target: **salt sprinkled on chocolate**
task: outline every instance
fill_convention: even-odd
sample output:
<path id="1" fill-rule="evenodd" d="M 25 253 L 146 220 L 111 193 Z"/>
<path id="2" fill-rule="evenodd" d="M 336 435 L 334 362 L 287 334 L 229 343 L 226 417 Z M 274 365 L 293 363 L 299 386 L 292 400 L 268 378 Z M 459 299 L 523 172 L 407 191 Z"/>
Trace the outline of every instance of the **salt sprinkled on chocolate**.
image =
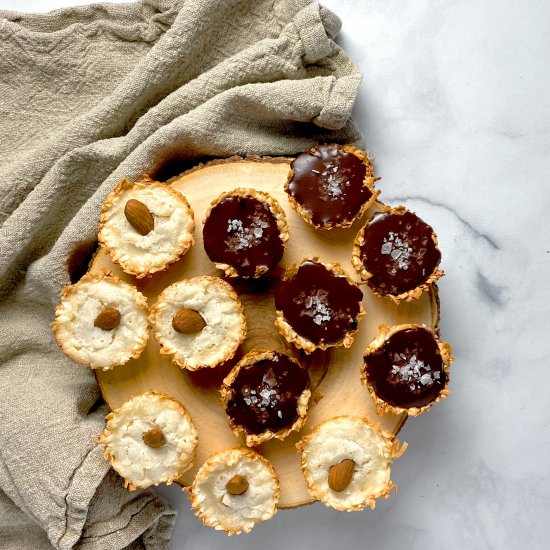
<path id="1" fill-rule="evenodd" d="M 227 405 L 227 413 L 233 420 L 237 424 L 245 427 L 249 433 L 258 434 L 268 430 L 276 431 L 290 426 L 298 418 L 297 401 L 300 395 L 309 384 L 309 377 L 306 369 L 301 368 L 299 364 L 284 354 L 273 352 L 273 357 L 269 359 L 262 359 L 255 363 L 241 367 L 235 379 L 231 384 L 232 396 Z"/>
<path id="2" fill-rule="evenodd" d="M 434 335 L 426 329 L 421 327 L 398 331 L 386 340 L 381 348 L 375 352 L 365 357 L 365 367 L 368 380 L 372 385 L 377 396 L 392 405 L 406 408 L 424 406 L 436 399 L 446 382 L 447 376 L 444 370 L 442 358 Z"/>
<path id="3" fill-rule="evenodd" d="M 363 205 L 371 199 L 373 193 L 364 183 L 367 172 L 367 167 L 361 159 L 337 145 L 320 145 L 300 155 L 291 164 L 293 174 L 286 190 L 307 213 L 314 225 L 326 227 L 351 222 L 360 211 Z"/>
<path id="4" fill-rule="evenodd" d="M 439 263 L 441 255 L 434 242 L 432 228 L 411 212 L 405 211 L 401 213 L 384 212 L 375 214 L 371 220 L 360 232 L 363 241 L 360 247 L 360 256 L 363 267 L 372 275 L 367 279 L 367 284 L 381 294 L 399 294 L 413 289 L 423 282 L 432 273 Z"/>
<path id="5" fill-rule="evenodd" d="M 273 268 L 280 260 L 284 251 L 284 244 L 281 238 L 277 220 L 268 203 L 253 196 L 236 194 L 225 197 L 213 206 L 204 224 L 203 233 L 205 251 L 212 261 L 232 266 L 242 277 L 256 276 L 257 270 L 261 273 Z"/>
<path id="6" fill-rule="evenodd" d="M 296 273 L 289 279 L 282 282 L 275 294 L 276 309 L 283 313 L 284 318 L 300 336 L 307 339 L 315 344 L 324 343 L 332 344 L 341 340 L 351 330 L 356 329 L 362 293 L 358 287 L 350 283 L 345 277 L 336 275 L 322 264 L 312 260 L 305 260 L 299 267 Z"/>

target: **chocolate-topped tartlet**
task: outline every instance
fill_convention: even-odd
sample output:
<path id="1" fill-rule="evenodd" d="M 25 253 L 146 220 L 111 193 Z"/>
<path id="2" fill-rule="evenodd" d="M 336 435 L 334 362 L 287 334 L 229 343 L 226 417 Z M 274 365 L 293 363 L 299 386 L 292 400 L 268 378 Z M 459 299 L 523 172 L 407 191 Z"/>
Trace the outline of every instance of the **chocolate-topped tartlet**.
<path id="1" fill-rule="evenodd" d="M 230 277 L 258 277 L 275 267 L 282 257 L 289 237 L 285 213 L 275 199 L 266 193 L 250 189 L 239 188 L 219 196 L 211 205 L 205 216 L 203 232 L 204 248 L 211 261 L 215 262 L 217 268 L 224 270 L 225 274 Z"/>
<path id="2" fill-rule="evenodd" d="M 365 152 L 354 147 L 330 144 L 316 146 L 301 154 L 291 162 L 289 175 L 285 187 L 291 204 L 307 223 L 317 228 L 330 229 L 336 227 L 348 227 L 371 206 L 380 192 L 375 190 L 372 165 Z"/>
<path id="3" fill-rule="evenodd" d="M 250 352 L 233 368 L 223 382 L 221 390 L 222 400 L 229 418 L 230 427 L 236 435 L 243 432 L 246 436 L 246 445 L 251 446 L 257 445 L 272 438 L 283 439 L 292 431 L 300 429 L 305 421 L 308 403 L 311 393 L 309 389 L 310 381 L 308 371 L 287 355 L 276 351 Z"/>
<path id="4" fill-rule="evenodd" d="M 382 212 L 377 212 L 359 232 L 355 239 L 352 262 L 360 276 L 377 295 L 389 297 L 397 303 L 401 300 L 409 301 L 416 299 L 444 274 L 438 267 L 442 255 L 438 247 L 437 238 L 432 228 L 412 212 L 401 206 L 395 208 L 388 208 Z"/>
<path id="5" fill-rule="evenodd" d="M 282 281 L 275 294 L 275 302 L 277 313 L 276 325 L 286 340 L 309 353 L 317 349 L 325 349 L 335 346 L 351 347 L 355 333 L 358 329 L 358 320 L 364 313 L 362 305 L 363 293 L 339 264 L 324 264 L 315 258 L 304 260 L 300 263 L 289 266 Z"/>
<path id="6" fill-rule="evenodd" d="M 450 393 L 448 388 L 450 365 L 453 361 L 450 345 L 437 338 L 435 334 L 422 325 L 406 324 L 390 328 L 382 325 L 379 333 L 366 350 L 361 375 L 362 382 L 367 385 L 368 389 L 376 403 L 378 413 L 391 412 L 398 414 L 405 412 L 411 416 L 416 416 L 424 412 Z"/>

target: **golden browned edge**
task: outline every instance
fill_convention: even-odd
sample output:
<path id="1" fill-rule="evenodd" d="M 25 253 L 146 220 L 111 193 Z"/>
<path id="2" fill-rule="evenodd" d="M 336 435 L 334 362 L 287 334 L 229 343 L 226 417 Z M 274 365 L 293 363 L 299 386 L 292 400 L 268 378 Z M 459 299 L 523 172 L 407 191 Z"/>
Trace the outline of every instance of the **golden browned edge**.
<path id="1" fill-rule="evenodd" d="M 324 499 L 324 494 L 316 490 L 312 479 L 308 474 L 306 465 L 307 459 L 307 446 L 316 433 L 320 430 L 323 425 L 331 423 L 337 420 L 345 419 L 351 422 L 358 422 L 365 425 L 379 433 L 384 442 L 389 455 L 388 468 L 389 468 L 394 458 L 398 458 L 403 455 L 407 447 L 406 442 L 401 445 L 393 434 L 381 428 L 380 423 L 372 423 L 366 418 L 347 415 L 340 415 L 322 422 L 314 427 L 309 434 L 305 436 L 296 445 L 297 449 L 301 452 L 301 468 L 305 478 L 309 493 L 312 499 L 321 501 L 327 506 L 342 511 L 361 511 L 367 506 L 374 510 L 376 503 L 376 499 L 382 498 L 388 499 L 392 488 L 398 489 L 388 478 L 388 484 L 376 493 L 365 498 L 361 503 L 347 507 L 328 504 Z"/>
<path id="2" fill-rule="evenodd" d="M 299 335 L 285 318 L 282 310 L 276 310 L 277 317 L 275 323 L 280 332 L 287 341 L 294 344 L 297 348 L 303 349 L 306 354 L 310 354 L 317 349 L 325 350 L 331 347 L 338 347 L 343 346 L 348 349 L 354 341 L 354 336 L 358 331 L 358 327 L 354 330 L 347 332 L 342 339 L 333 344 L 321 343 L 317 344 L 304 337 Z M 330 263 L 320 262 L 319 257 L 315 256 L 310 259 L 306 257 L 299 262 L 289 265 L 283 275 L 283 280 L 287 280 L 294 277 L 303 263 L 309 261 L 314 261 L 322 265 L 336 276 L 345 278 L 350 285 L 357 287 L 357 282 L 353 280 L 339 263 Z M 356 318 L 358 320 L 366 315 L 362 302 L 359 302 L 359 312 Z"/>
<path id="3" fill-rule="evenodd" d="M 355 216 L 350 220 L 339 223 L 329 223 L 321 225 L 314 224 L 312 220 L 312 214 L 303 207 L 289 192 L 289 185 L 295 175 L 291 166 L 284 188 L 288 196 L 289 201 L 294 210 L 311 226 L 317 229 L 321 229 L 328 230 L 336 228 L 350 228 L 356 220 L 361 218 L 368 209 L 373 205 L 381 191 L 374 188 L 374 183 L 378 178 L 373 178 L 373 167 L 367 153 L 353 146 L 332 144 L 334 146 L 342 149 L 346 152 L 353 154 L 363 162 L 367 168 L 363 184 L 371 191 L 371 196 L 367 202 L 363 204 L 361 208 Z M 317 147 L 312 147 L 306 151 L 306 153 L 314 151 Z"/>
<path id="4" fill-rule="evenodd" d="M 425 325 L 413 324 L 403 324 L 391 327 L 385 325 L 380 325 L 378 334 L 365 350 L 364 357 L 371 355 L 381 348 L 388 339 L 394 334 L 403 330 L 421 328 L 428 330 L 434 334 L 443 362 L 443 369 L 447 376 L 446 383 L 435 400 L 422 407 L 412 407 L 408 409 L 391 405 L 383 400 L 376 394 L 374 389 L 367 376 L 365 364 L 361 367 L 361 382 L 366 385 L 369 392 L 376 405 L 377 413 L 380 415 L 389 412 L 397 415 L 405 413 L 411 416 L 417 416 L 427 411 L 442 399 L 448 396 L 450 392 L 448 388 L 450 380 L 450 366 L 454 360 L 452 356 L 452 350 L 449 344 L 439 339 L 437 335 Z"/>
<path id="5" fill-rule="evenodd" d="M 60 294 L 61 302 L 72 293 L 80 286 L 85 283 L 97 282 L 107 278 L 111 282 L 130 288 L 133 292 L 136 298 L 135 304 L 147 314 L 148 310 L 147 298 L 132 285 L 123 281 L 107 269 L 103 269 L 96 276 L 89 273 L 85 274 L 79 281 L 64 288 Z M 84 361 L 77 356 L 72 355 L 61 339 L 58 330 L 62 324 L 57 320 L 58 315 L 61 311 L 62 307 L 62 303 L 55 307 L 55 319 L 50 325 L 57 343 L 65 355 L 75 362 L 89 367 L 93 370 L 111 370 L 116 366 L 124 364 L 131 358 L 138 358 L 143 351 L 149 339 L 149 324 L 145 337 L 133 348 L 131 353 L 126 360 L 121 363 L 115 363 L 107 367 L 95 367 Z"/>
<path id="6" fill-rule="evenodd" d="M 268 430 L 259 435 L 253 434 L 249 434 L 245 428 L 234 423 L 232 419 L 228 417 L 229 425 L 234 434 L 239 437 L 242 432 L 246 438 L 246 445 L 250 447 L 256 446 L 272 438 L 283 440 L 293 431 L 297 431 L 301 429 L 306 422 L 308 404 L 311 394 L 309 381 L 308 384 L 297 400 L 297 407 L 298 417 L 294 423 L 288 428 L 275 432 Z M 269 359 L 273 358 L 276 352 L 273 351 L 252 351 L 247 354 L 235 365 L 224 379 L 220 391 L 223 406 L 225 410 L 231 397 L 231 385 L 236 378 L 241 368 L 247 366 L 251 365 L 261 360 Z M 286 353 L 277 352 L 287 356 L 299 368 L 303 368 L 298 362 Z"/>
<path id="7" fill-rule="evenodd" d="M 172 361 L 183 369 L 191 371 L 196 371 L 203 368 L 213 368 L 230 359 L 234 356 L 238 348 L 246 338 L 247 332 L 246 318 L 244 314 L 244 309 L 241 302 L 232 286 L 221 278 L 212 276 L 202 276 L 189 279 L 178 281 L 166 287 L 158 297 L 156 302 L 152 307 L 149 317 L 149 321 L 153 329 L 154 336 L 160 347 L 160 353 L 164 355 L 170 355 Z M 238 340 L 232 349 L 229 349 L 222 359 L 213 364 L 206 364 L 193 367 L 184 361 L 176 359 L 175 354 L 178 350 L 176 348 L 172 348 L 162 340 L 158 327 L 157 315 L 162 302 L 166 302 L 165 295 L 168 289 L 174 286 L 196 282 L 199 280 L 205 280 L 209 281 L 210 285 L 217 286 L 223 290 L 237 305 L 241 315 L 241 332 Z"/>
<path id="8" fill-rule="evenodd" d="M 270 211 L 276 219 L 279 232 L 279 236 L 283 244 L 283 248 L 286 249 L 286 245 L 289 239 L 288 225 L 285 212 L 275 198 L 265 192 L 247 188 L 237 188 L 231 191 L 223 193 L 213 200 L 208 209 L 202 222 L 203 227 L 213 208 L 228 197 L 232 196 L 251 197 L 267 204 Z M 232 278 L 240 276 L 239 272 L 232 266 L 228 264 L 215 262 L 216 268 L 224 271 L 225 275 Z M 269 270 L 268 268 L 261 268 L 256 266 L 254 278 L 258 278 Z"/>
<path id="9" fill-rule="evenodd" d="M 276 488 L 274 498 L 273 514 L 263 522 L 271 518 L 277 511 L 277 505 L 280 495 L 280 486 L 279 479 L 270 461 L 261 455 L 250 449 L 240 448 L 232 448 L 223 450 L 212 455 L 207 459 L 199 469 L 191 486 L 186 488 L 182 487 L 184 491 L 188 492 L 192 507 L 196 516 L 203 521 L 205 526 L 215 527 L 219 526 L 223 530 L 229 535 L 238 534 L 244 531 L 247 533 L 251 531 L 252 527 L 247 529 L 226 530 L 217 522 L 209 519 L 207 515 L 201 509 L 197 497 L 197 492 L 196 488 L 198 484 L 202 482 L 208 477 L 213 466 L 221 463 L 223 464 L 228 462 L 228 455 L 237 454 L 247 458 L 252 461 L 259 460 L 268 468 L 275 481 Z"/>
<path id="10" fill-rule="evenodd" d="M 120 266 L 125 272 L 133 275 L 138 279 L 150 276 L 154 273 L 165 270 L 170 265 L 178 260 L 187 253 L 194 243 L 194 232 L 195 226 L 194 213 L 186 198 L 176 190 L 170 186 L 163 183 L 154 181 L 145 174 L 132 183 L 126 179 L 122 179 L 108 196 L 103 205 L 100 216 L 100 223 L 98 235 L 98 240 L 100 244 L 106 251 L 114 262 Z M 109 211 L 117 197 L 127 190 L 134 188 L 143 188 L 149 186 L 154 186 L 165 190 L 174 196 L 184 205 L 188 212 L 190 221 L 185 231 L 181 232 L 179 240 L 172 256 L 167 262 L 152 266 L 145 271 L 135 268 L 133 264 L 121 262 L 120 258 L 116 250 L 106 243 L 103 234 L 103 229 L 105 224 L 108 220 Z"/>
<path id="11" fill-rule="evenodd" d="M 364 244 L 363 233 L 365 228 L 373 218 L 371 216 L 359 231 L 354 240 L 352 256 L 352 264 L 363 282 L 367 283 L 375 295 L 385 298 L 389 298 L 398 305 L 401 300 L 409 302 L 419 298 L 426 291 L 441 277 L 445 274 L 436 265 L 433 271 L 426 280 L 415 288 L 397 295 L 380 293 L 379 290 L 369 284 L 369 280 L 373 274 L 368 271 L 364 266 L 361 257 L 360 247 Z M 379 204 L 384 212 L 392 214 L 402 215 L 409 210 L 405 207 L 401 205 L 394 207 L 389 207 L 379 202 Z M 437 237 L 432 227 L 432 236 L 436 249 L 439 250 Z"/>
<path id="12" fill-rule="evenodd" d="M 157 486 L 162 483 L 169 485 L 184 473 L 192 467 L 195 459 L 195 454 L 198 443 L 198 433 L 187 410 L 178 400 L 163 392 L 152 390 L 135 396 L 128 400 L 105 417 L 106 425 L 103 431 L 96 438 L 96 443 L 104 445 L 104 457 L 124 480 L 124 486 L 131 491 L 141 488 L 147 488 L 149 485 L 134 484 L 131 480 L 124 478 L 118 471 L 113 463 L 116 459 L 109 449 L 107 441 L 108 436 L 112 434 L 110 427 L 112 419 L 135 398 L 144 395 L 157 398 L 161 401 L 171 400 L 179 409 L 181 413 L 187 420 L 191 428 L 193 443 L 193 449 L 190 460 L 186 462 L 180 459 L 177 464 L 177 469 L 175 474 L 160 480 L 152 485 Z"/>

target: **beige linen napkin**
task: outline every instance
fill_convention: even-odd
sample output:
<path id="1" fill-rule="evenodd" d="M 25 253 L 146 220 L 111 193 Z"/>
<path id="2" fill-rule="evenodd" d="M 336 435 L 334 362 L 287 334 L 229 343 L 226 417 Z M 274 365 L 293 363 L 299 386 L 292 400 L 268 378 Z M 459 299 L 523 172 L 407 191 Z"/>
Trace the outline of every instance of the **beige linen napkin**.
<path id="1" fill-rule="evenodd" d="M 202 158 L 240 154 L 277 155 L 296 153 L 318 141 L 360 142 L 360 136 L 349 117 L 361 75 L 333 40 L 341 22 L 327 10 L 307 0 L 146 0 L 128 5 L 99 5 L 61 10 L 43 16 L 0 12 L 0 548 L 58 548 L 115 549 L 129 546 L 154 549 L 167 547 L 175 517 L 167 504 L 150 491 L 124 491 L 120 478 L 109 469 L 93 439 L 102 429 L 106 411 L 91 371 L 68 360 L 55 345 L 49 326 L 60 289 L 79 276 L 87 254 L 73 255 L 74 250 L 91 252 L 97 230 L 100 205 L 119 178 L 135 178 L 145 171 L 165 178 Z"/>

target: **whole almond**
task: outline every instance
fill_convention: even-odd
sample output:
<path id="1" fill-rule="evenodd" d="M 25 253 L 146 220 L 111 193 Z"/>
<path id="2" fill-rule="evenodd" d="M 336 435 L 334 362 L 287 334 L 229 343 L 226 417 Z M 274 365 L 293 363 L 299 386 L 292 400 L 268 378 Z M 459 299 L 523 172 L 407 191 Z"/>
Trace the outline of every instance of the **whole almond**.
<path id="1" fill-rule="evenodd" d="M 175 331 L 184 334 L 190 334 L 199 332 L 207 325 L 200 313 L 194 310 L 182 308 L 175 313 L 172 320 L 172 325 Z"/>
<path id="2" fill-rule="evenodd" d="M 148 431 L 143 433 L 142 438 L 145 444 L 152 448 L 157 448 L 162 446 L 166 443 L 166 439 L 163 432 L 159 428 L 155 427 Z"/>
<path id="3" fill-rule="evenodd" d="M 154 229 L 154 219 L 146 205 L 139 201 L 134 199 L 129 199 L 125 206 L 124 213 L 128 221 L 140 235 L 144 236 Z"/>
<path id="4" fill-rule="evenodd" d="M 343 459 L 341 462 L 330 467 L 328 477 L 328 484 L 331 489 L 336 492 L 341 492 L 348 486 L 353 476 L 355 463 L 352 459 Z"/>
<path id="5" fill-rule="evenodd" d="M 119 311 L 112 307 L 105 307 L 97 316 L 93 325 L 103 330 L 111 330 L 119 325 L 121 316 Z"/>
<path id="6" fill-rule="evenodd" d="M 243 476 L 235 475 L 228 481 L 226 485 L 226 489 L 230 494 L 235 495 L 240 495 L 247 491 L 249 484 L 247 480 Z"/>

